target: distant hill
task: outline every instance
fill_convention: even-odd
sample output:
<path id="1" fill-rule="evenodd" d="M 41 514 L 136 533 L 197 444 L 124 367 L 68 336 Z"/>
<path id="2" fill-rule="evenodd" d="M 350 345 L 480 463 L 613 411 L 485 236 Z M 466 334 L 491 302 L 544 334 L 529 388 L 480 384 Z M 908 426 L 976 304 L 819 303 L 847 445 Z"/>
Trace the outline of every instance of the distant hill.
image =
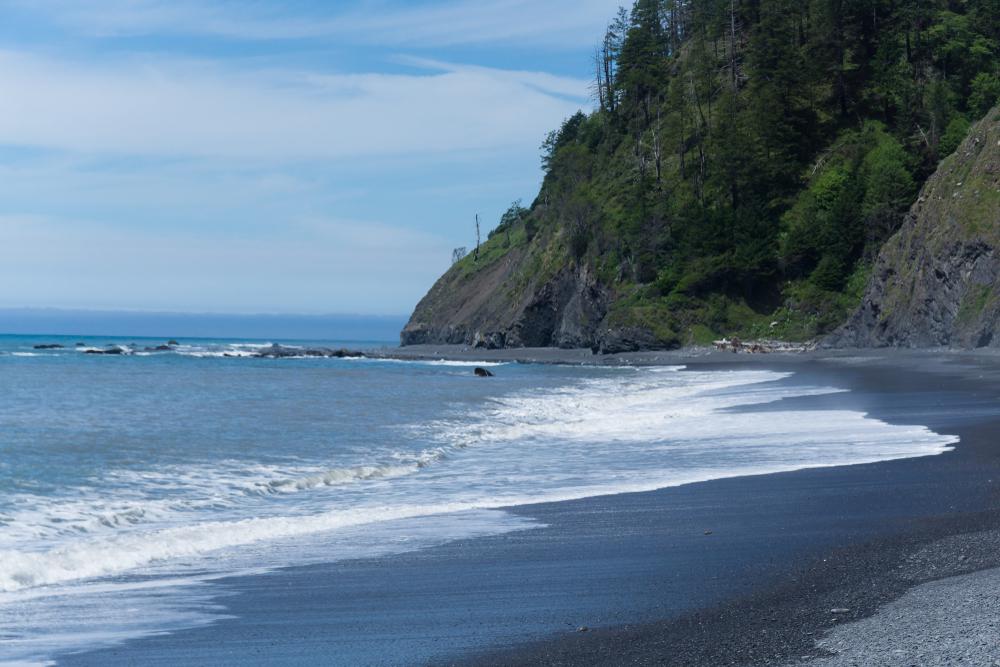
<path id="1" fill-rule="evenodd" d="M 543 144 L 544 183 L 530 208 L 514 205 L 481 248 L 456 262 L 420 302 L 400 336 L 402 343 L 463 343 L 488 347 L 587 346 L 606 351 L 674 347 L 727 335 L 805 340 L 831 332 L 858 306 L 882 245 L 900 228 L 923 182 L 1000 97 L 1000 4 L 997 0 L 858 2 L 842 0 L 640 0 L 613 19 L 594 56 L 595 111 L 568 118 Z"/>

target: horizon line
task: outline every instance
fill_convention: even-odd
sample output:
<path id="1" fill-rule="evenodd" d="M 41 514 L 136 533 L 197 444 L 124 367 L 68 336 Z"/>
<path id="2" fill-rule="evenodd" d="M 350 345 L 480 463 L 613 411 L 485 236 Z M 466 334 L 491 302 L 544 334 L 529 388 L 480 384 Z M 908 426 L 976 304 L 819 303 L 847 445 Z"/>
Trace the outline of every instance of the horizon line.
<path id="1" fill-rule="evenodd" d="M 344 311 L 340 312 L 309 313 L 301 312 L 236 312 L 216 311 L 150 310 L 123 308 L 76 308 L 41 306 L 0 306 L 0 313 L 8 312 L 53 313 L 105 314 L 124 315 L 153 315 L 186 316 L 245 317 L 335 318 L 342 317 L 384 319 L 404 319 L 410 316 L 404 313 L 364 313 Z"/>

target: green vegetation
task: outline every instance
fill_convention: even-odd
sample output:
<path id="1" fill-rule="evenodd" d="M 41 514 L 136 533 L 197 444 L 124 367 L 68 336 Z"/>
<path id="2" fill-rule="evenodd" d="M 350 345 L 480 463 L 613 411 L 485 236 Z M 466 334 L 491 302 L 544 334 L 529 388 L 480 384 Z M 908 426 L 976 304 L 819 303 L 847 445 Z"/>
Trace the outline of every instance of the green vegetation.
<path id="1" fill-rule="evenodd" d="M 970 288 L 961 303 L 955 320 L 961 325 L 967 324 L 977 319 L 984 310 L 993 295 L 992 285 L 977 285 Z"/>
<path id="2" fill-rule="evenodd" d="M 700 343 L 722 334 L 806 339 L 831 330 L 858 303 L 873 261 L 885 240 L 898 229 L 922 182 L 964 138 L 970 125 L 1000 99 L 1000 0 L 637 0 L 629 12 L 619 11 L 596 52 L 594 88 L 598 109 L 590 114 L 576 113 L 548 136 L 542 146 L 545 181 L 529 211 L 514 203 L 483 248 L 479 263 L 465 257 L 463 270 L 475 270 L 519 246 L 530 246 L 532 272 L 554 274 L 560 265 L 588 265 L 613 295 L 607 324 L 649 330 L 662 344 Z"/>

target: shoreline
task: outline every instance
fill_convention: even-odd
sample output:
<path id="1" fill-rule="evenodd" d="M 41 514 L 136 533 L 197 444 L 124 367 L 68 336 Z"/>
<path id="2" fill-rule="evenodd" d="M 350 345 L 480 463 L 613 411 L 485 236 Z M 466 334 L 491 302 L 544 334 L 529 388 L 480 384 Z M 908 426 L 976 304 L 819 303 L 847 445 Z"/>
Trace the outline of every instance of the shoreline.
<path id="1" fill-rule="evenodd" d="M 661 663 L 668 652 L 676 664 L 774 664 L 823 654 L 813 644 L 828 627 L 870 616 L 886 601 L 898 598 L 914 583 L 886 577 L 907 553 L 949 535 L 1000 528 L 994 493 L 984 494 L 980 483 L 941 486 L 943 477 L 950 481 L 980 479 L 987 470 L 969 465 L 984 457 L 995 470 L 998 456 L 983 441 L 1000 423 L 985 407 L 950 422 L 940 403 L 924 424 L 941 432 L 965 431 L 956 451 L 938 456 L 717 480 L 654 491 L 510 508 L 510 512 L 546 523 L 548 527 L 495 538 L 479 538 L 400 556 L 278 571 L 257 579 L 220 582 L 237 619 L 161 637 L 139 639 L 116 648 L 64 657 L 66 664 L 97 664 L 182 656 L 185 644 L 204 647 L 237 637 L 272 644 L 254 644 L 262 660 L 291 663 L 302 657 L 293 646 L 276 640 L 252 607 L 264 601 L 292 603 L 275 590 L 281 585 L 303 594 L 301 587 L 318 585 L 331 600 L 346 593 L 386 594 L 365 579 L 400 567 L 391 580 L 418 601 L 393 599 L 396 606 L 446 600 L 479 608 L 511 592 L 504 585 L 543 589 L 552 595 L 545 602 L 570 618 L 564 631 L 546 631 L 525 644 L 507 640 L 491 647 L 487 636 L 478 650 L 436 654 L 433 664 L 554 664 Z M 738 355 L 722 353 L 682 357 L 675 353 L 645 353 L 640 359 L 626 354 L 627 363 L 687 363 L 722 368 L 769 361 L 776 367 L 844 377 L 862 375 L 881 387 L 886 402 L 872 407 L 872 415 L 893 422 L 894 400 L 910 389 L 914 377 L 936 379 L 959 394 L 977 394 L 977 388 L 950 374 L 965 372 L 970 383 L 997 387 L 1000 364 L 986 369 L 980 359 L 969 370 L 952 361 L 886 375 L 878 364 L 912 366 L 910 355 L 837 355 L 833 364 L 797 355 Z M 653 549 L 675 550 L 683 557 L 716 559 L 718 581 L 700 581 L 701 591 L 664 578 Z M 690 516 L 671 514 L 672 503 L 705 503 L 707 517 L 678 533 L 674 521 Z M 617 586 L 652 606 L 644 611 L 621 596 L 617 613 L 605 597 L 583 599 L 592 587 L 608 591 Z M 654 597 L 700 596 L 696 611 L 656 607 Z M 892 509 L 873 512 L 845 491 L 845 486 L 862 488 L 866 497 L 888 499 Z M 517 361 L 497 351 L 469 350 L 457 360 Z M 981 569 L 1000 564 L 1000 556 L 985 553 L 961 563 Z M 858 504 L 843 516 L 833 515 L 825 504 L 839 499 Z M 763 506 L 745 508 L 747 498 L 768 504 L 777 517 L 758 516 Z M 540 363 L 579 363 L 558 350 Z M 434 348 L 427 357 L 456 359 L 457 351 Z M 524 571 L 511 572 L 496 562 L 498 552 Z M 581 564 L 575 552 L 588 550 L 603 556 Z M 937 388 L 925 387 L 919 391 L 934 407 Z M 467 594 L 449 589 L 451 576 L 470 589 Z M 813 590 L 852 602 L 821 602 Z M 738 552 L 730 557 L 716 553 L 721 541 Z M 890 497 L 898 492 L 914 497 L 915 507 Z M 493 569 L 477 570 L 477 558 L 490 557 Z M 951 509 L 941 514 L 937 495 L 950 499 Z M 518 604 L 531 603 L 531 591 L 519 590 Z M 349 611 L 342 608 L 327 622 L 343 622 Z M 409 578 L 434 582 L 414 591 Z M 297 638 L 314 651 L 315 636 Z M 498 590 L 480 582 L 499 576 Z M 975 423 L 989 419 L 985 431 L 973 432 Z M 713 517 L 735 513 L 729 525 Z M 808 508 L 787 506 L 798 497 Z M 849 612 L 830 616 L 833 608 L 847 608 Z M 330 610 L 316 607 L 318 621 Z M 835 554 L 822 565 L 820 554 Z M 713 525 L 711 536 L 704 534 L 705 524 Z M 813 498 L 818 489 L 829 498 Z M 579 634 L 577 627 L 597 628 Z M 613 564 L 621 573 L 605 571 Z"/>
<path id="2" fill-rule="evenodd" d="M 816 362 L 821 363 L 862 362 L 890 366 L 921 364 L 921 370 L 955 372 L 946 366 L 953 362 L 982 363 L 986 365 L 980 370 L 992 373 L 1000 380 L 1000 349 L 923 348 L 815 349 L 798 352 L 783 352 L 758 353 L 725 351 L 703 346 L 691 346 L 670 350 L 643 350 L 610 354 L 597 354 L 586 348 L 516 348 L 488 349 L 457 345 L 413 345 L 393 348 L 385 347 L 373 350 L 370 358 L 419 361 L 507 362 L 512 363 L 597 366 L 654 366 L 693 363 L 716 365 L 773 365 L 777 367 Z"/>
<path id="3" fill-rule="evenodd" d="M 984 420 L 981 415 L 953 423 L 961 439 L 954 454 L 988 464 L 983 508 L 971 512 L 943 502 L 942 511 L 907 519 L 899 530 L 827 549 L 795 562 L 773 581 L 748 593 L 696 611 L 649 623 L 627 624 L 550 637 L 439 664 L 464 665 L 578 665 L 633 664 L 852 667 L 859 665 L 950 665 L 957 654 L 968 664 L 1000 664 L 1000 648 L 994 644 L 1000 596 L 985 594 L 970 608 L 971 591 L 991 590 L 991 583 L 1000 578 L 1000 468 L 1000 447 L 990 446 L 1000 430 L 1000 416 Z M 892 370 L 903 374 L 888 381 L 900 388 L 913 376 L 970 384 L 960 390 L 975 394 L 995 391 L 1000 382 L 1000 356 L 986 351 L 933 351 L 928 366 L 913 370 L 913 361 L 928 359 L 924 350 L 848 350 L 836 354 L 823 351 L 781 356 L 780 364 L 842 362 L 865 366 L 872 376 Z M 710 353 L 701 355 L 696 363 L 738 367 L 748 365 L 747 355 Z M 947 425 L 929 418 L 922 423 L 936 431 L 948 430 Z M 880 467 L 919 460 L 906 459 L 859 466 Z M 928 614 L 929 607 L 949 609 L 953 614 Z M 888 415 L 873 409 L 873 416 L 889 421 Z"/>

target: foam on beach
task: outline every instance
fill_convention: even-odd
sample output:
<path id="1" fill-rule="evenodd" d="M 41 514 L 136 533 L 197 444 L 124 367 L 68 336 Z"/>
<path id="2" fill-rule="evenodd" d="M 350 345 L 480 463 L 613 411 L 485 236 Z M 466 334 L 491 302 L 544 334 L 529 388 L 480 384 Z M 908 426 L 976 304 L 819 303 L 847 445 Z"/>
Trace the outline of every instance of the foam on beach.
<path id="1" fill-rule="evenodd" d="M 190 594 L 187 576 L 197 571 L 196 580 L 339 557 L 360 557 L 463 537 L 525 528 L 534 524 L 501 510 L 510 506 L 647 490 L 730 477 L 941 454 L 957 441 L 918 425 L 892 425 L 859 411 L 821 406 L 795 407 L 787 400 L 833 395 L 843 389 L 786 382 L 792 374 L 767 370 L 695 371 L 672 367 L 559 371 L 533 389 L 505 393 L 501 384 L 476 384 L 489 389 L 486 399 L 449 405 L 399 429 L 402 439 L 419 445 L 402 451 L 373 444 L 368 450 L 331 448 L 330 460 L 291 457 L 283 463 L 230 459 L 108 470 L 98 479 L 48 495 L 22 492 L 0 517 L 0 633 L 21 637 L 28 657 L 59 642 L 43 630 L 26 628 L 21 618 L 41 618 L 52 599 L 71 599 L 74 610 L 119 593 L 127 598 L 138 580 L 154 576 Z M 172 622 L 191 624 L 189 604 L 161 599 L 154 617 L 162 628 L 171 608 L 180 610 Z M 157 630 L 124 624 L 97 643 Z M 59 646 L 70 646 L 91 631 L 81 611 L 79 633 Z M 481 365 L 478 361 L 438 365 Z M 420 525 L 419 538 L 406 538 Z"/>
<path id="2" fill-rule="evenodd" d="M 438 443 L 414 453 L 390 452 L 381 463 L 354 466 L 278 465 L 228 460 L 197 467 L 171 466 L 143 471 L 108 471 L 109 486 L 65 490 L 60 496 L 24 496 L 17 504 L 25 509 L 9 514 L 0 532 L 0 592 L 118 573 L 149 563 L 206 553 L 222 548 L 400 518 L 651 489 L 727 477 L 933 455 L 949 450 L 956 439 L 917 425 L 892 425 L 853 410 L 746 410 L 790 398 L 840 392 L 835 388 L 790 386 L 779 382 L 790 374 L 761 370 L 686 372 L 673 368 L 630 369 L 609 377 L 592 378 L 556 388 L 497 396 L 484 408 L 452 418 L 411 425 L 412 436 Z M 350 489 L 355 507 L 300 515 L 302 511 L 338 505 L 338 488 Z M 323 489 L 325 496 L 269 506 L 268 497 L 300 494 Z"/>

